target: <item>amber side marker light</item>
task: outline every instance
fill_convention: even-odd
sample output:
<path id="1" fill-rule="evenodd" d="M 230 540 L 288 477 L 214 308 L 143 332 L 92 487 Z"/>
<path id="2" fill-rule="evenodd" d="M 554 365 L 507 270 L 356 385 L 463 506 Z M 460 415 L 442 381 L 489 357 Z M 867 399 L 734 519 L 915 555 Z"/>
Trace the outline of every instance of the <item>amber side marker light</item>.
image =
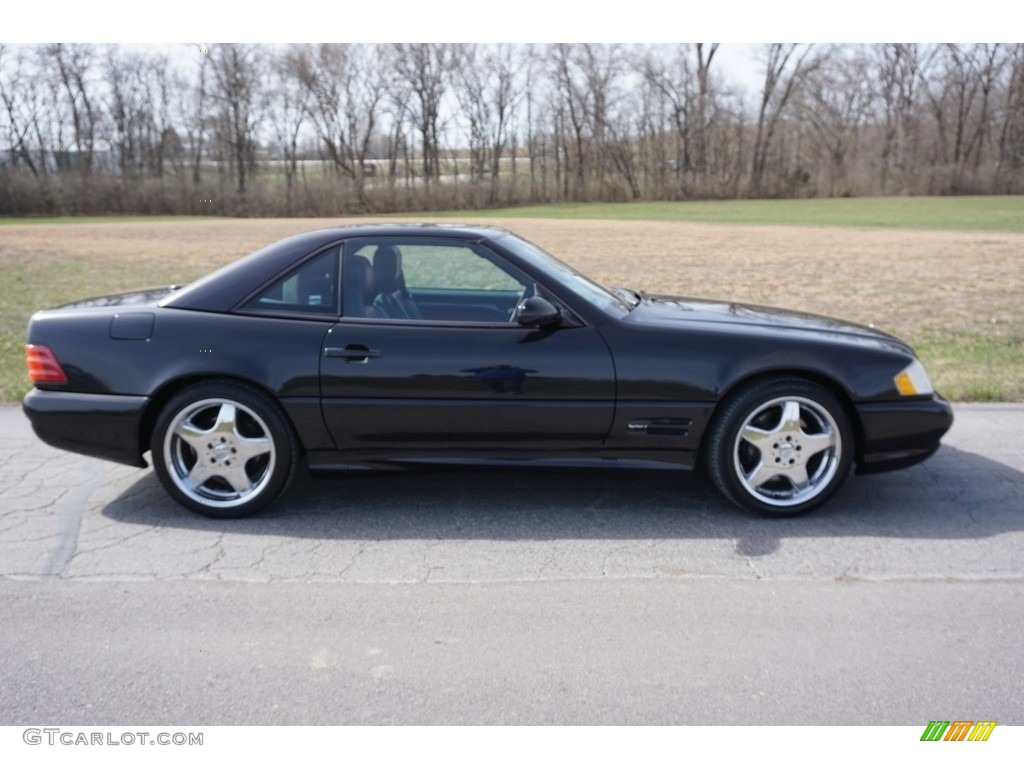
<path id="1" fill-rule="evenodd" d="M 899 394 L 903 396 L 929 395 L 934 393 L 934 389 L 928 376 L 922 364 L 916 359 L 894 378 L 894 383 Z"/>
<path id="2" fill-rule="evenodd" d="M 43 345 L 25 344 L 26 363 L 30 380 L 34 383 L 67 384 L 67 377 L 55 355 L 50 348 Z"/>

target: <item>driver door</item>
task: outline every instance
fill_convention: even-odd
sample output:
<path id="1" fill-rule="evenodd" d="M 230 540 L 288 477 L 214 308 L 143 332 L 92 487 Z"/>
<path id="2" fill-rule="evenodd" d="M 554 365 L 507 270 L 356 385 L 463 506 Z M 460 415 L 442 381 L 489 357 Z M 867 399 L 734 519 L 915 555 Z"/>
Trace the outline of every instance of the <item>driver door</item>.
<path id="1" fill-rule="evenodd" d="M 599 449 L 611 426 L 614 408 L 615 381 L 611 357 L 605 342 L 594 329 L 570 320 L 545 328 L 525 328 L 516 321 L 516 308 L 522 298 L 538 289 L 529 277 L 480 244 L 436 238 L 383 238 L 346 242 L 343 272 L 343 317 L 327 334 L 321 358 L 322 411 L 338 449 L 366 455 L 386 451 L 392 457 L 464 456 L 477 459 L 483 450 L 490 456 Z"/>

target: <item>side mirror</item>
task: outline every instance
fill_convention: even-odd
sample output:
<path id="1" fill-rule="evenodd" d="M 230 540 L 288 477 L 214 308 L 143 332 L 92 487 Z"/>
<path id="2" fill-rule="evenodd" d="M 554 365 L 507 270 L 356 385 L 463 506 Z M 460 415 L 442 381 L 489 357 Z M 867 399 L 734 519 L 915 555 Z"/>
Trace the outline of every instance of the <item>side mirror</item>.
<path id="1" fill-rule="evenodd" d="M 560 321 L 561 317 L 560 311 L 550 302 L 539 296 L 532 296 L 523 300 L 516 308 L 515 319 L 521 326 L 530 327 L 542 327 L 554 324 Z"/>

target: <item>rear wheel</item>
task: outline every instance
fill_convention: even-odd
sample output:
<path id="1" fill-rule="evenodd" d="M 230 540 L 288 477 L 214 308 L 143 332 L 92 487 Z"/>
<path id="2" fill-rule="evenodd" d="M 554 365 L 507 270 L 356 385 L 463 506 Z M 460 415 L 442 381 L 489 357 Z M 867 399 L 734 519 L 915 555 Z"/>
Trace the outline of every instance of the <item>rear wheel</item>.
<path id="1" fill-rule="evenodd" d="M 151 443 L 152 456 L 157 474 L 166 489 L 179 503 L 200 514 L 216 518 L 236 518 L 252 514 L 273 501 L 289 486 L 295 474 L 298 460 L 298 448 L 289 424 L 276 403 L 258 389 L 231 381 L 209 381 L 185 388 L 168 402 L 156 422 Z"/>
<path id="2" fill-rule="evenodd" d="M 763 515 L 784 516 L 801 514 L 815 508 L 836 492 L 849 475 L 854 451 L 853 434 L 845 408 L 835 395 L 817 384 L 802 379 L 776 378 L 753 383 L 742 389 L 729 399 L 714 423 L 707 455 L 708 470 L 715 484 L 726 497 L 743 508 Z"/>

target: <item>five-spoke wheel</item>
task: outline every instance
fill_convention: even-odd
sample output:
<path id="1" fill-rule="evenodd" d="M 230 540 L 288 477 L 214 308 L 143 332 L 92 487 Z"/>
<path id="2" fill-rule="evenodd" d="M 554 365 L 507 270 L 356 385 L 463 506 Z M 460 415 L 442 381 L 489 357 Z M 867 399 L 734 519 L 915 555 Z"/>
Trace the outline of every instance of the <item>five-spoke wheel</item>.
<path id="1" fill-rule="evenodd" d="M 838 489 L 849 473 L 854 447 L 849 421 L 842 403 L 829 391 L 809 381 L 779 378 L 756 382 L 740 390 L 725 403 L 713 426 L 708 447 L 708 466 L 712 479 L 723 494 L 742 507 L 762 514 L 789 515 L 805 512 L 821 503 Z"/>
<path id="2" fill-rule="evenodd" d="M 268 504 L 284 490 L 294 476 L 297 453 L 289 426 L 275 404 L 257 389 L 231 382 L 211 381 L 186 388 L 167 403 L 156 423 L 151 444 L 153 460 L 162 483 L 179 502 L 204 515 L 221 518 L 246 516 Z"/>

